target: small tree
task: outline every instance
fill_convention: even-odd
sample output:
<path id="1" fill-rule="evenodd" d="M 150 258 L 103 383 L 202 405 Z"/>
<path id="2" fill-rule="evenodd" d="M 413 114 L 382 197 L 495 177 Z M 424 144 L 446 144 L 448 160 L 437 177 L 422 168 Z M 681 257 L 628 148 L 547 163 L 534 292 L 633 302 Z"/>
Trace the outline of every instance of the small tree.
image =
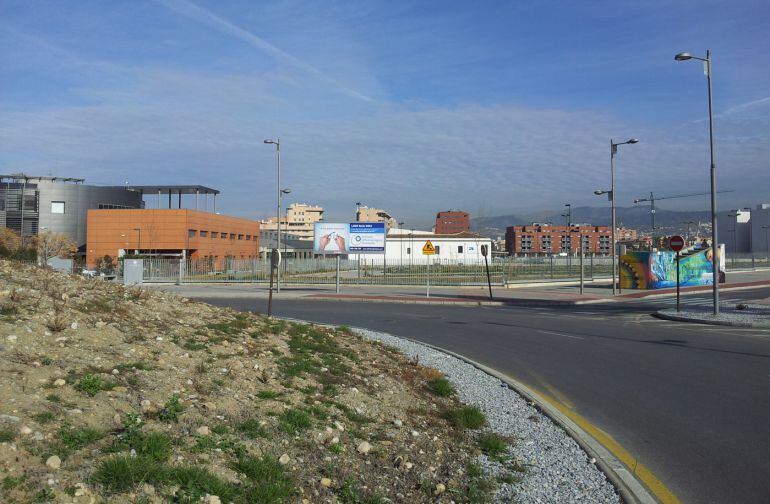
<path id="1" fill-rule="evenodd" d="M 110 255 L 106 255 L 100 259 L 97 263 L 96 267 L 98 272 L 102 274 L 108 275 L 113 274 L 115 269 L 114 266 L 114 260 Z"/>
<path id="2" fill-rule="evenodd" d="M 0 227 L 0 257 L 22 260 L 33 260 L 37 257 L 34 248 L 26 247 L 22 247 L 21 237 L 13 230 L 7 227 Z"/>
<path id="3" fill-rule="evenodd" d="M 47 264 L 49 259 L 56 257 L 69 258 L 73 256 L 76 252 L 76 246 L 68 236 L 62 233 L 46 231 L 37 235 L 34 239 L 35 248 L 37 249 L 38 258 L 43 264 Z"/>
<path id="4" fill-rule="evenodd" d="M 21 245 L 21 241 L 19 236 L 16 232 L 11 229 L 7 227 L 2 227 L 0 230 L 0 247 L 8 251 L 8 253 L 14 253 L 19 249 Z"/>

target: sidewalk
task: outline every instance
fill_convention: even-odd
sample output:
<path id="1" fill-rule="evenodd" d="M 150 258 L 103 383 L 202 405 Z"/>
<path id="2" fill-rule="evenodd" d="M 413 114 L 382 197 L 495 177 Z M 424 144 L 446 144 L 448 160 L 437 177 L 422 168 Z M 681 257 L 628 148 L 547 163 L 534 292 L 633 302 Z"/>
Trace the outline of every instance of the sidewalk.
<path id="1" fill-rule="evenodd" d="M 341 286 L 340 293 L 335 293 L 335 285 L 298 286 L 294 285 L 282 286 L 280 293 L 274 293 L 274 299 L 306 299 L 336 301 L 413 303 L 418 304 L 489 305 L 542 306 L 575 305 L 622 302 L 647 298 L 675 296 L 675 289 L 667 289 L 647 291 L 625 290 L 613 297 L 609 280 L 602 280 L 594 283 L 586 283 L 582 296 L 577 283 L 569 282 L 514 286 L 508 288 L 492 287 L 493 300 L 490 300 L 487 286 L 461 287 L 430 287 L 430 297 L 426 296 L 426 286 Z M 155 286 L 171 292 L 194 298 L 225 298 L 251 296 L 266 299 L 270 292 L 266 285 L 242 284 L 184 284 Z M 770 286 L 770 270 L 744 273 L 728 273 L 727 283 L 719 285 L 722 291 Z M 711 286 L 681 288 L 684 295 L 711 291 Z"/>

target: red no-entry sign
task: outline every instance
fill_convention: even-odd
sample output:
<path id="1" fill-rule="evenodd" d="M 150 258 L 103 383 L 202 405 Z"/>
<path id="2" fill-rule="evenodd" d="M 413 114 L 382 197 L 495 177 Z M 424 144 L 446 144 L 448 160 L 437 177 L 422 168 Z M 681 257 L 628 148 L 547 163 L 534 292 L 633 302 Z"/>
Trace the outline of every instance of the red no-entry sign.
<path id="1" fill-rule="evenodd" d="M 670 249 L 677 252 L 681 251 L 684 247 L 684 239 L 680 236 L 676 235 L 669 238 L 669 245 Z"/>

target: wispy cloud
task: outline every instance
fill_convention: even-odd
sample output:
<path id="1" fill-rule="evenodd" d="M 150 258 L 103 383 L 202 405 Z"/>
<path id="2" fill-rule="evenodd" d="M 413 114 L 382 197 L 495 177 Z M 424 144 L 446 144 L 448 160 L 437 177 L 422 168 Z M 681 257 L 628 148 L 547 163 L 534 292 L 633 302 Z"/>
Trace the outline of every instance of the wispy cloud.
<path id="1" fill-rule="evenodd" d="M 315 67 L 284 51 L 256 35 L 242 28 L 187 0 L 155 0 L 160 4 L 180 14 L 247 43 L 259 50 L 282 62 L 287 63 L 315 77 L 345 94 L 360 100 L 373 101 L 370 97 L 360 92 L 344 86 Z"/>

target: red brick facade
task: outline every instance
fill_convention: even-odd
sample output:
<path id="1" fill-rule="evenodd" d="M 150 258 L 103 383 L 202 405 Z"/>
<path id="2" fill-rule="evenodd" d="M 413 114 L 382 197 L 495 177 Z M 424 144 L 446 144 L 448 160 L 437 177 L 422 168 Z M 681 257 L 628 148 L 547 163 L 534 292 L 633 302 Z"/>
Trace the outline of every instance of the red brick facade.
<path id="1" fill-rule="evenodd" d="M 566 253 L 573 255 L 578 255 L 580 237 L 583 237 L 585 254 L 592 254 L 609 255 L 611 248 L 611 228 L 607 226 L 574 225 L 570 227 L 534 224 L 526 226 L 511 226 L 506 229 L 506 250 L 509 254 L 524 255 L 548 255 Z"/>
<path id="2" fill-rule="evenodd" d="M 436 217 L 435 232 L 437 234 L 453 234 L 467 232 L 469 231 L 470 225 L 469 214 L 461 211 L 443 211 L 438 213 Z"/>

